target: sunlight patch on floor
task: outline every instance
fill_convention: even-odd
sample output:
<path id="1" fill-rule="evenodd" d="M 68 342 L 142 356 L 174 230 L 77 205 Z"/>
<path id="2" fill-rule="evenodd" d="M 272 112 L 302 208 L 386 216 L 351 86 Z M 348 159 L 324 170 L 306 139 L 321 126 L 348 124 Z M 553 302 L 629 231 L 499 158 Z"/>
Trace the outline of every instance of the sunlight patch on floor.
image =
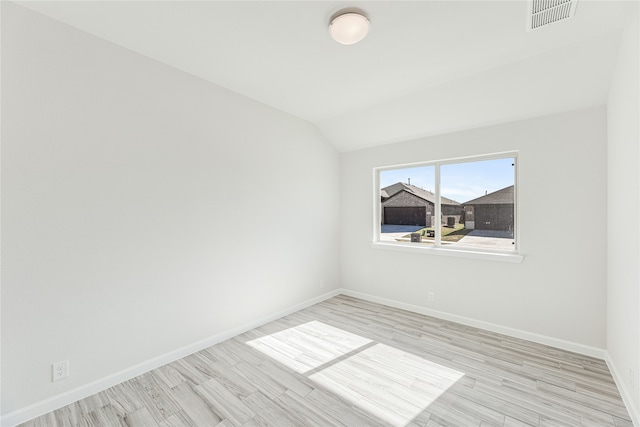
<path id="1" fill-rule="evenodd" d="M 310 373 L 308 377 L 325 388 L 371 414 L 396 426 L 405 426 L 462 377 L 463 373 L 387 345 L 379 343 L 318 321 L 312 321 L 307 323 L 246 342 L 252 347 L 301 374 Z"/>
<path id="2" fill-rule="evenodd" d="M 247 342 L 247 344 L 299 373 L 305 373 L 330 362 L 371 342 L 370 340 L 318 321 L 313 321 L 259 338 Z"/>
<path id="3" fill-rule="evenodd" d="M 405 426 L 449 388 L 465 375 L 460 372 L 397 349 L 383 344 L 377 344 L 310 376 L 311 379 L 371 414 L 396 426 Z"/>

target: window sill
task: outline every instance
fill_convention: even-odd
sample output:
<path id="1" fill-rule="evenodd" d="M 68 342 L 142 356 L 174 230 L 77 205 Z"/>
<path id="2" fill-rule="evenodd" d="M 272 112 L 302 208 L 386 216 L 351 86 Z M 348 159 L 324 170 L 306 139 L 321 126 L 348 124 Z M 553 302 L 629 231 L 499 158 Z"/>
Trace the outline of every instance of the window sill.
<path id="1" fill-rule="evenodd" d="M 522 263 L 524 256 L 514 253 L 492 252 L 458 249 L 454 249 L 430 246 L 426 247 L 422 244 L 400 243 L 384 242 L 381 241 L 372 243 L 372 247 L 376 249 L 392 250 L 442 256 L 486 260 L 513 263 Z"/>

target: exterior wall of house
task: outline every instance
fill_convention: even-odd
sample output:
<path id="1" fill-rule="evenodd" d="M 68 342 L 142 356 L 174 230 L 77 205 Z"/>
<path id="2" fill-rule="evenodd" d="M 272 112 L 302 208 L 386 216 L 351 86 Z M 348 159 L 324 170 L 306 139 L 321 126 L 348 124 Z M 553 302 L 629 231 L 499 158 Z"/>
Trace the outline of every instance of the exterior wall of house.
<path id="1" fill-rule="evenodd" d="M 513 231 L 514 227 L 514 205 L 508 204 L 490 204 L 486 205 L 475 205 L 475 229 L 482 230 L 494 230 Z"/>
<path id="2" fill-rule="evenodd" d="M 459 218 L 462 214 L 463 210 L 462 206 L 452 205 L 444 205 L 444 203 L 441 207 L 442 213 L 442 215 L 449 216 L 455 216 Z"/>
<path id="3" fill-rule="evenodd" d="M 475 206 L 471 205 L 465 205 L 464 208 L 462 217 L 461 222 L 465 223 L 464 224 L 464 228 L 467 229 L 471 229 L 471 230 L 475 229 Z"/>
<path id="4" fill-rule="evenodd" d="M 402 190 L 401 192 L 382 202 L 381 217 L 381 223 L 386 224 L 384 215 L 385 207 L 426 207 L 425 227 L 432 227 L 433 221 L 434 205 L 431 203 L 412 194 Z"/>
<path id="5" fill-rule="evenodd" d="M 401 191 L 401 192 L 388 199 L 382 203 L 382 206 L 402 207 L 409 206 L 434 206 L 427 201 L 405 191 Z"/>
<path id="6" fill-rule="evenodd" d="M 401 191 L 401 192 L 381 202 L 381 220 L 382 224 L 386 224 L 384 215 L 385 207 L 426 207 L 426 227 L 433 227 L 436 221 L 434 204 L 405 191 Z M 442 214 L 441 219 L 441 224 L 446 225 L 447 223 L 447 217 L 454 216 L 456 225 L 462 221 L 463 210 L 462 206 L 452 205 L 441 205 Z"/>
<path id="7" fill-rule="evenodd" d="M 446 219 L 449 217 L 455 217 L 455 223 L 457 224 L 462 222 L 463 214 L 463 207 L 459 205 L 446 205 L 442 204 L 441 207 L 442 214 L 441 223 L 446 226 L 448 220 Z"/>

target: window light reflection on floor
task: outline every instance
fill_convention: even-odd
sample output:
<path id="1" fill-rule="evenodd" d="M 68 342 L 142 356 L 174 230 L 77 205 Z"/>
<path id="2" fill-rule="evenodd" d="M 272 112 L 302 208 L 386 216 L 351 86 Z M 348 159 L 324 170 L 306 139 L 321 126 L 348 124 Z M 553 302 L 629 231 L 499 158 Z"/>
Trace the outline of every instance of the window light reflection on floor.
<path id="1" fill-rule="evenodd" d="M 371 340 L 362 337 L 317 321 L 313 321 L 247 342 L 250 346 L 299 373 L 304 373 L 330 362 L 371 342 Z"/>
<path id="2" fill-rule="evenodd" d="M 404 426 L 410 422 L 464 375 L 460 372 L 383 344 L 377 344 L 310 376 L 311 379 L 329 389 L 367 412 L 396 426 Z"/>
<path id="3" fill-rule="evenodd" d="M 317 321 L 313 321 L 247 342 L 252 347 L 301 374 L 311 372 L 309 378 L 356 406 L 385 421 L 397 426 L 405 426 L 449 388 L 463 377 L 463 373 L 384 344 L 379 343 Z M 348 354 L 352 354 L 340 360 L 336 360 Z"/>

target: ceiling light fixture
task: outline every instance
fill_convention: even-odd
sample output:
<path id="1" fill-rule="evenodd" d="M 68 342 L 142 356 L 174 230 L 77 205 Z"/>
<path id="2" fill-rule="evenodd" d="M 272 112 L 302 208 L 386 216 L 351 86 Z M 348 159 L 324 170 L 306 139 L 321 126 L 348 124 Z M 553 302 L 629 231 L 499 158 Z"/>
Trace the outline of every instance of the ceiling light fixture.
<path id="1" fill-rule="evenodd" d="M 339 43 L 345 45 L 351 45 L 360 41 L 366 37 L 369 31 L 370 23 L 368 19 L 360 11 L 346 10 L 342 10 L 332 17 L 329 27 L 330 36 Z"/>

